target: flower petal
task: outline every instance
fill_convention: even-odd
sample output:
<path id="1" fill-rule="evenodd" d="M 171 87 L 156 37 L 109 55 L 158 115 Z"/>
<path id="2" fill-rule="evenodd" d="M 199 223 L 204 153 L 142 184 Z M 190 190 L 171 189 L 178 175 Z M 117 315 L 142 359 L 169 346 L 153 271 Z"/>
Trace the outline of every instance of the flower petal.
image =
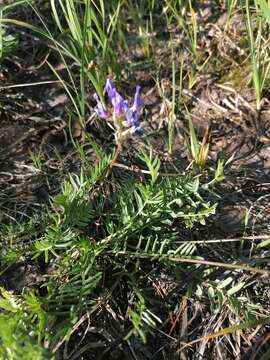
<path id="1" fill-rule="evenodd" d="M 93 96 L 95 100 L 97 103 L 97 104 L 94 109 L 94 110 L 100 118 L 104 118 L 104 119 L 108 117 L 108 115 L 104 109 L 103 105 L 102 104 L 99 99 L 98 95 L 95 93 Z"/>
<path id="2" fill-rule="evenodd" d="M 114 97 L 112 97 L 111 101 L 114 108 L 114 113 L 118 115 L 120 115 L 122 113 L 123 109 L 123 99 L 121 95 L 115 89 L 114 92 Z"/>
<path id="3" fill-rule="evenodd" d="M 133 111 L 132 108 L 129 108 L 128 103 L 129 102 L 125 101 L 123 103 L 123 108 L 126 120 L 128 127 L 131 127 L 135 129 L 139 128 L 139 114 L 137 111 Z"/>
<path id="4" fill-rule="evenodd" d="M 112 80 L 108 78 L 105 85 L 105 90 L 110 100 L 111 102 L 111 100 L 115 95 L 114 90 L 115 92 L 115 86 Z"/>
<path id="5" fill-rule="evenodd" d="M 105 91 L 107 92 L 108 97 L 112 104 L 114 109 L 114 113 L 117 115 L 119 115 L 122 113 L 123 109 L 123 100 L 122 96 L 118 93 L 112 80 L 111 79 L 107 79 L 105 87 Z"/>
<path id="6" fill-rule="evenodd" d="M 136 86 L 136 90 L 134 98 L 134 102 L 131 108 L 133 112 L 139 112 L 142 107 L 143 107 L 144 103 L 140 95 L 141 88 L 140 86 Z"/>

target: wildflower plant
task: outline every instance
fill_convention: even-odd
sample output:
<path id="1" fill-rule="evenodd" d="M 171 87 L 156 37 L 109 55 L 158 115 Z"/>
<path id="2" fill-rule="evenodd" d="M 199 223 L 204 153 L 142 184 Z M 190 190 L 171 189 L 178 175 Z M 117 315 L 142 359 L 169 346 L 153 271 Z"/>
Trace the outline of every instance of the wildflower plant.
<path id="1" fill-rule="evenodd" d="M 128 101 L 123 98 L 118 92 L 113 81 L 108 77 L 104 90 L 111 104 L 112 109 L 105 109 L 101 101 L 96 93 L 94 94 L 94 98 L 97 104 L 94 109 L 96 113 L 100 118 L 105 119 L 112 120 L 113 123 L 116 130 L 115 134 L 116 142 L 120 145 L 125 138 L 129 135 L 137 131 L 140 127 L 139 116 L 140 118 L 140 112 L 144 104 L 140 94 L 141 90 L 140 86 L 137 85 L 132 106 L 129 106 Z"/>
<path id="2" fill-rule="evenodd" d="M 206 36 L 205 17 L 197 16 L 200 7 L 192 1 L 133 1 L 51 0 L 44 5 L 45 15 L 51 13 L 49 21 L 37 8 L 42 2 L 18 0 L 2 9 L 4 15 L 13 6 L 25 3 L 31 10 L 31 16 L 27 15 L 27 20 L 38 19 L 37 25 L 16 19 L 2 18 L 0 8 L 0 61 L 11 56 L 15 38 L 10 24 L 23 27 L 42 37 L 42 55 L 45 38 L 50 51 L 41 65 L 48 65 L 68 95 L 70 101 L 66 114 L 60 112 L 61 127 L 52 123 L 53 142 L 42 142 L 38 155 L 29 154 L 39 174 L 50 186 L 50 201 L 40 205 L 42 213 L 21 224 L 16 220 L 23 218 L 16 199 L 10 191 L 0 196 L 0 219 L 5 218 L 7 200 L 16 203 L 16 217 L 10 216 L 11 224 L 2 222 L 0 226 L 0 359 L 42 360 L 90 358 L 106 359 L 131 355 L 136 359 L 136 352 L 142 350 L 153 359 L 159 352 L 151 346 L 161 346 L 164 353 L 168 348 L 179 349 L 178 330 L 184 322 L 188 322 L 188 334 L 181 338 L 179 357 L 191 358 L 196 352 L 203 356 L 202 348 L 211 349 L 213 344 L 203 342 L 250 328 L 270 323 L 269 311 L 258 304 L 260 293 L 256 284 L 255 292 L 248 292 L 254 283 L 245 273 L 252 272 L 266 277 L 269 273 L 266 269 L 238 263 L 238 240 L 241 260 L 263 247 L 264 255 L 269 245 L 269 237 L 255 247 L 256 236 L 248 237 L 246 218 L 244 234 L 238 238 L 218 239 L 210 231 L 218 228 L 215 223 L 205 231 L 201 228 L 216 211 L 218 194 L 223 197 L 226 186 L 215 189 L 215 185 L 224 180 L 224 166 L 231 162 L 220 160 L 208 169 L 210 131 L 206 131 L 201 143 L 198 138 L 187 107 L 189 136 L 186 142 L 191 163 L 183 173 L 177 166 L 179 160 L 173 146 L 179 123 L 176 115 L 179 105 L 187 102 L 191 113 L 193 109 L 193 96 L 189 102 L 192 86 L 196 94 L 199 77 L 208 61 L 213 61 L 219 73 L 224 73 L 223 55 L 212 50 L 211 36 Z M 145 66 L 161 67 L 162 75 L 165 64 L 154 63 L 161 58 L 154 53 L 161 37 L 154 34 L 166 22 L 171 46 L 171 91 L 162 93 L 164 100 L 168 101 L 168 152 L 172 161 L 163 163 L 150 143 L 152 138 L 148 133 L 149 143 L 132 152 L 132 166 L 115 163 L 124 142 L 141 128 L 140 116 L 144 105 L 140 85 L 136 86 L 133 99 L 129 101 L 116 87 L 108 72 L 118 74 L 125 71 L 121 62 L 121 54 L 125 55 L 123 60 L 131 70 Z M 256 0 L 252 8 L 246 7 L 247 39 L 249 43 L 258 111 L 261 105 L 262 92 L 268 79 L 268 44 L 263 35 L 268 29 L 260 15 L 270 18 L 266 0 Z M 87 115 L 88 83 L 94 90 L 95 114 L 114 129 L 116 149 L 111 153 L 95 142 L 95 137 L 85 125 Z M 74 140 L 70 131 L 70 138 L 77 152 L 70 148 L 68 135 L 63 148 L 58 145 L 58 131 L 62 134 L 62 119 L 70 119 L 70 130 L 73 120 L 82 127 L 82 137 Z M 239 8 L 236 0 L 227 0 L 228 18 Z M 55 151 L 59 169 L 48 165 L 52 161 L 50 147 L 56 141 Z M 224 349 L 229 344 L 220 342 L 219 351 L 230 357 Z M 58 54 L 57 68 L 53 66 L 55 59 L 50 56 L 51 51 Z M 27 187 L 25 204 L 33 200 Z M 135 34 L 143 51 L 136 51 Z M 267 295 L 263 287 L 262 299 L 267 305 Z M 204 44 L 208 45 L 208 40 L 211 47 L 205 46 L 208 57 L 204 60 Z M 12 183 L 12 189 L 17 189 L 20 182 Z M 23 147 L 21 139 L 13 145 Z M 115 171 L 112 165 L 124 165 Z M 168 166 L 178 171 L 167 172 Z M 27 118 L 31 108 L 25 107 Z M 58 185 L 64 176 L 61 191 Z M 190 347 L 199 342 L 197 350 Z M 43 121 L 47 135 L 47 121 Z M 177 41 L 181 35 L 181 48 Z M 210 318 L 209 328 L 204 326 Z M 137 358 L 146 357 L 141 352 Z M 12 98 L 10 93 L 7 110 Z M 269 349 L 264 358 L 270 357 Z M 204 337 L 196 337 L 202 331 Z M 167 344 L 169 337 L 174 342 Z M 18 153 L 14 151 L 16 163 Z M 140 342 L 150 344 L 143 347 Z M 0 160 L 6 159 L 0 153 Z"/>

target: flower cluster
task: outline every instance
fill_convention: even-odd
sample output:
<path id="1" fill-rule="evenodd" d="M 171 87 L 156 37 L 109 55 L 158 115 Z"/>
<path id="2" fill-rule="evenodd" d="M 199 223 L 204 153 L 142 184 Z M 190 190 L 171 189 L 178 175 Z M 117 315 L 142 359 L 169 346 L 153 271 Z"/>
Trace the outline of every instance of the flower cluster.
<path id="1" fill-rule="evenodd" d="M 113 108 L 112 116 L 115 124 L 118 130 L 123 128 L 128 128 L 128 132 L 134 133 L 140 127 L 139 120 L 140 111 L 143 105 L 143 101 L 140 95 L 140 86 L 137 86 L 132 106 L 129 106 L 128 101 L 123 99 L 123 97 L 118 93 L 112 80 L 111 79 L 107 79 L 105 87 L 105 91 L 110 101 Z M 110 115 L 104 108 L 97 94 L 94 94 L 94 98 L 97 104 L 94 109 L 98 116 L 105 119 L 109 117 Z M 120 130 L 123 135 L 124 131 Z"/>

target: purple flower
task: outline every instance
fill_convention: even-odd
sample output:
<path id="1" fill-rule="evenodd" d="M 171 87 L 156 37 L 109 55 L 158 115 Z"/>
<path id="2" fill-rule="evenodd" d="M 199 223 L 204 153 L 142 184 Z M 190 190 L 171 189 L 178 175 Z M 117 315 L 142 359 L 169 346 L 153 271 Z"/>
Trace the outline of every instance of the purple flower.
<path id="1" fill-rule="evenodd" d="M 114 113 L 117 115 L 121 115 L 121 114 L 123 110 L 123 100 L 122 96 L 118 93 L 112 80 L 111 79 L 107 79 L 105 87 L 105 91 L 106 91 L 110 101 L 111 101 L 112 104 L 114 109 Z"/>
<path id="2" fill-rule="evenodd" d="M 124 101 L 123 104 L 123 108 L 126 120 L 128 127 L 132 127 L 135 129 L 139 128 L 139 115 L 138 111 L 133 111 L 131 106 L 131 108 L 130 108 L 127 101 Z"/>
<path id="3" fill-rule="evenodd" d="M 141 87 L 136 85 L 136 89 L 133 103 L 131 107 L 128 105 L 128 101 L 123 99 L 123 97 L 118 93 L 112 80 L 108 78 L 105 87 L 105 91 L 113 107 L 113 113 L 120 121 L 124 116 L 125 120 L 126 126 L 131 129 L 128 131 L 134 132 L 140 127 L 139 120 L 140 111 L 144 104 L 142 99 L 140 95 Z M 102 118 L 107 118 L 108 114 L 105 112 L 104 108 L 97 95 L 98 94 L 94 94 L 94 98 L 97 103 L 96 107 L 94 109 L 98 116 Z"/>
<path id="4" fill-rule="evenodd" d="M 140 96 L 140 92 L 141 88 L 140 86 L 136 86 L 136 90 L 134 98 L 134 102 L 131 108 L 133 112 L 139 112 L 142 107 L 143 107 L 144 103 Z"/>
<path id="5" fill-rule="evenodd" d="M 97 104 L 94 109 L 94 110 L 97 114 L 99 117 L 104 119 L 108 117 L 108 115 L 104 109 L 103 105 L 102 104 L 99 99 L 98 95 L 95 93 L 93 96 L 95 100 L 97 103 Z"/>
<path id="6" fill-rule="evenodd" d="M 133 105 L 129 108 L 127 101 L 124 101 L 123 107 L 125 115 L 126 120 L 129 127 L 133 127 L 135 130 L 139 128 L 139 113 L 144 103 L 140 96 L 140 90 L 141 90 L 140 86 L 136 86 L 136 91 L 135 93 Z"/>
<path id="7" fill-rule="evenodd" d="M 110 100 L 114 97 L 115 86 L 112 80 L 108 78 L 105 85 L 105 91 L 106 91 L 108 96 Z"/>

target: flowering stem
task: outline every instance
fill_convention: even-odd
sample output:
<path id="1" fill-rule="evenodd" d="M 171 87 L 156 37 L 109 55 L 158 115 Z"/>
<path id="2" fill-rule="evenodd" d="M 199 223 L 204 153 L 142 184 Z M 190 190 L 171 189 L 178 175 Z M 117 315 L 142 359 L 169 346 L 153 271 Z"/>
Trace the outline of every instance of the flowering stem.
<path id="1" fill-rule="evenodd" d="M 122 148 L 122 142 L 123 141 L 119 140 L 113 156 L 112 160 L 110 164 L 109 170 L 110 172 L 112 168 L 117 161 L 118 157 L 121 152 Z"/>

